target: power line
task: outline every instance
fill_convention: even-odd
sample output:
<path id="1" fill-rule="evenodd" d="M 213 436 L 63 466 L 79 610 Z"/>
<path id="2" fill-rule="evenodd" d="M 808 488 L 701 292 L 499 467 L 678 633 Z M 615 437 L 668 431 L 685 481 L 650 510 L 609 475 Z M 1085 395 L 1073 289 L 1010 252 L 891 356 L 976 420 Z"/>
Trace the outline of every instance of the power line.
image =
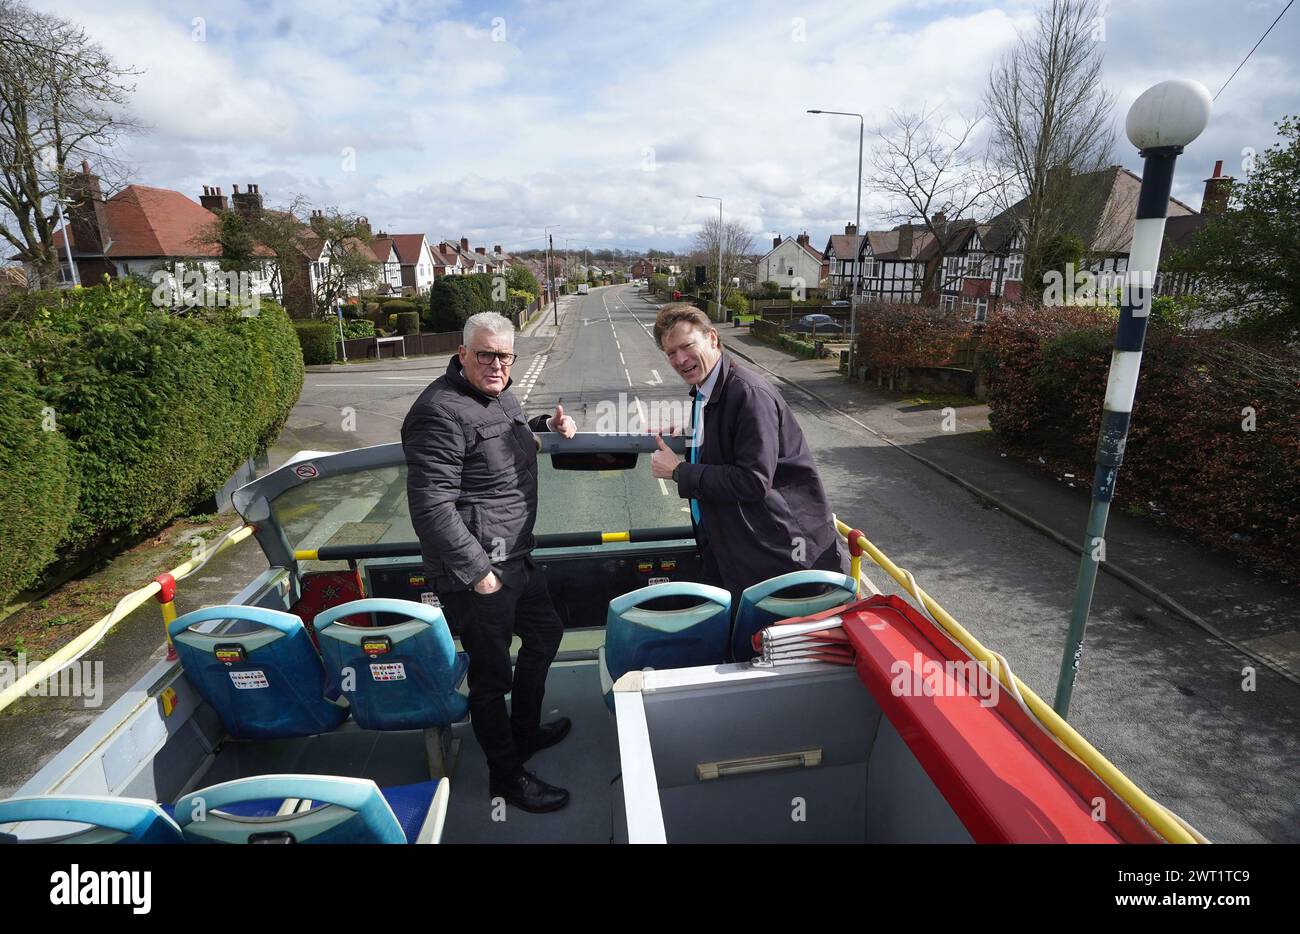
<path id="1" fill-rule="evenodd" d="M 1252 48 L 1245 58 L 1237 67 L 1224 84 L 1214 96 L 1213 100 L 1217 100 L 1217 98 L 1246 63 L 1254 52 L 1269 34 L 1293 4 L 1295 0 L 1290 0 L 1270 26 Z"/>

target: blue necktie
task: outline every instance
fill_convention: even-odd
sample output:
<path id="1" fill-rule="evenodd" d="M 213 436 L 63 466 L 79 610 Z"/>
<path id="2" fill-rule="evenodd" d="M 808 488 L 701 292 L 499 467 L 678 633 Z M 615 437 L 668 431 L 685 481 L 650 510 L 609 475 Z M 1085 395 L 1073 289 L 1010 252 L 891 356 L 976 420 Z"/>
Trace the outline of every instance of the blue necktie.
<path id="1" fill-rule="evenodd" d="M 703 396 L 698 390 L 694 401 L 692 424 L 692 442 L 689 461 L 693 464 L 698 462 L 700 448 L 703 440 L 700 425 Z M 697 499 L 691 498 L 690 507 L 692 516 L 697 525 L 701 523 L 701 516 Z"/>

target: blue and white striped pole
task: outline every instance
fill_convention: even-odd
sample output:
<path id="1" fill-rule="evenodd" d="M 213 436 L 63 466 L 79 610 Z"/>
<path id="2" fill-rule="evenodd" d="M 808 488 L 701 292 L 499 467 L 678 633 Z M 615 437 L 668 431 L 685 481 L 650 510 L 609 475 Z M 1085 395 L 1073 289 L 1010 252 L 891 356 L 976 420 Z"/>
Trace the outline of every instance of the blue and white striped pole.
<path id="1" fill-rule="evenodd" d="M 1177 156 L 1206 128 L 1212 100 L 1206 88 L 1193 81 L 1177 80 L 1159 83 L 1139 96 L 1127 114 L 1126 133 L 1145 160 L 1132 242 L 1103 408 L 1090 511 L 1067 640 L 1061 664 L 1053 709 L 1065 719 L 1080 664 L 1085 631 L 1100 562 L 1105 560 L 1105 530 L 1129 428 Z"/>

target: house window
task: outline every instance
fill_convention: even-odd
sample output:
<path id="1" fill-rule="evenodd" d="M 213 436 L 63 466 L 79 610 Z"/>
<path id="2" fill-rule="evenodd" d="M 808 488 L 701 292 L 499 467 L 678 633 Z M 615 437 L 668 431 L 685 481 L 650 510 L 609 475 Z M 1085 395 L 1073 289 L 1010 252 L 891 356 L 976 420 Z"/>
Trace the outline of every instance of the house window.
<path id="1" fill-rule="evenodd" d="M 794 274 L 794 270 L 793 266 L 789 266 L 787 270 L 787 275 L 789 276 L 793 276 Z"/>
<path id="2" fill-rule="evenodd" d="M 942 298 L 942 306 L 944 310 L 950 312 L 955 309 L 956 300 L 955 296 L 947 295 Z"/>
<path id="3" fill-rule="evenodd" d="M 975 303 L 976 312 L 975 317 L 976 322 L 983 322 L 987 320 L 988 304 L 988 298 L 980 298 Z"/>
<path id="4" fill-rule="evenodd" d="M 1009 281 L 1018 281 L 1022 278 L 1024 262 L 1022 255 L 1017 254 L 1010 257 L 1007 262 L 1007 270 L 1005 278 Z"/>

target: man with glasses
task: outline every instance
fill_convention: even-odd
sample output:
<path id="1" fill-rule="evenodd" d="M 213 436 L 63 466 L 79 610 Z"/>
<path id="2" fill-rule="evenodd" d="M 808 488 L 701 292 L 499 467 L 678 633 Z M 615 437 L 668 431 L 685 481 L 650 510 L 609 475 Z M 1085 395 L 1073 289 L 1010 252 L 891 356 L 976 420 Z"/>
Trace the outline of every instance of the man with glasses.
<path id="1" fill-rule="evenodd" d="M 408 501 L 414 529 L 420 541 L 427 581 L 438 596 L 447 618 L 460 626 L 462 643 L 469 655 L 469 703 L 473 729 L 488 761 L 490 794 L 530 812 L 554 811 L 568 804 L 569 792 L 540 780 L 522 767 L 532 754 L 562 740 L 571 727 L 568 717 L 543 725 L 540 721 L 547 674 L 563 633 L 563 625 L 551 601 L 544 574 L 531 558 L 537 509 L 537 449 L 532 432 L 553 431 L 571 439 L 577 431 L 574 421 L 558 405 L 554 414 L 528 420 L 509 390 L 511 368 L 515 360 L 513 323 L 499 314 L 488 312 L 472 315 L 465 324 L 462 345 L 442 376 L 431 383 L 410 408 L 401 430 L 408 471 Z M 523 642 L 512 676 L 509 650 L 514 634 Z M 512 694 L 511 711 L 507 715 L 506 694 Z"/>
<path id="2" fill-rule="evenodd" d="M 848 572 L 848 556 L 839 545 L 827 496 L 802 431 L 783 397 L 763 377 L 724 354 L 716 328 L 704 313 L 689 303 L 671 303 L 659 309 L 653 335 L 673 368 L 691 388 L 693 416 L 688 458 L 682 460 L 660 439 L 651 460 L 652 477 L 675 483 L 680 497 L 688 499 L 702 553 L 704 578 L 731 591 L 736 606 L 744 588 L 791 571 L 810 568 Z"/>

